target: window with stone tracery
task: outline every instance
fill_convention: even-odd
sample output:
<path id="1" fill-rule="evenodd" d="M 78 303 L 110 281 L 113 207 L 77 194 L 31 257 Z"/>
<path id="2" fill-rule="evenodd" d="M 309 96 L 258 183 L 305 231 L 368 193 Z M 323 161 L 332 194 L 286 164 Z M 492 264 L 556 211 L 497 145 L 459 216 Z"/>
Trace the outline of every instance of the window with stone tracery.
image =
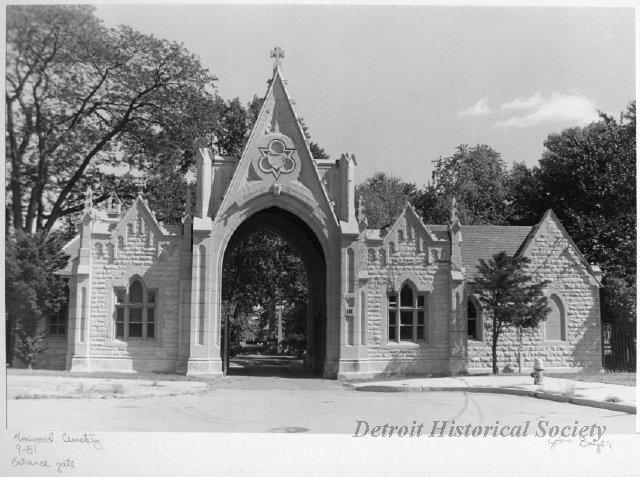
<path id="1" fill-rule="evenodd" d="M 133 278 L 127 288 L 114 288 L 116 300 L 115 321 L 115 337 L 122 340 L 135 339 L 139 339 L 146 340 L 155 338 L 156 324 L 156 314 L 157 290 L 147 289 L 140 278 Z"/>
<path id="2" fill-rule="evenodd" d="M 418 293 L 410 283 L 405 283 L 401 288 L 400 293 L 394 292 L 388 294 L 388 341 L 397 343 L 404 342 L 416 342 L 425 340 L 426 314 L 426 295 L 422 293 Z"/>

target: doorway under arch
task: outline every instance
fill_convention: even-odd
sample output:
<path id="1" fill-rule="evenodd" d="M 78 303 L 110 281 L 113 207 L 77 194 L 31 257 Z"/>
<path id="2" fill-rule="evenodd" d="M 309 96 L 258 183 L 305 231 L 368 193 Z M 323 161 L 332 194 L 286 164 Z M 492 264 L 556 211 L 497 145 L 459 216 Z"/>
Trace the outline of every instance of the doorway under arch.
<path id="1" fill-rule="evenodd" d="M 306 223 L 294 214 L 281 208 L 273 206 L 260 210 L 243 221 L 232 234 L 225 248 L 223 262 L 223 270 L 237 248 L 252 237 L 269 237 L 269 234 L 274 234 L 284 240 L 300 259 L 306 276 L 307 294 L 306 305 L 302 311 L 306 325 L 306 344 L 304 348 L 304 373 L 311 371 L 315 374 L 322 374 L 324 360 L 326 353 L 326 336 L 327 326 L 326 319 L 327 293 L 326 274 L 327 266 L 322 247 L 316 235 Z M 228 281 L 233 278 L 222 274 L 222 295 L 230 295 L 224 291 L 233 285 Z M 221 352 L 224 352 L 224 347 L 220 346 Z M 224 338 L 221 333 L 221 345 Z"/>

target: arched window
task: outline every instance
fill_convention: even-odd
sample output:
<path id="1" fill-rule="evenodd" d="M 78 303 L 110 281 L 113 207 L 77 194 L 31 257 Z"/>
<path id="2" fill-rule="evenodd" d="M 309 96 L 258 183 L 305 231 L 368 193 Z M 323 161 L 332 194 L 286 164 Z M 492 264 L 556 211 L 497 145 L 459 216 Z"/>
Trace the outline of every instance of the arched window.
<path id="1" fill-rule="evenodd" d="M 544 326 L 545 334 L 545 340 L 550 341 L 562 341 L 566 340 L 565 325 L 565 312 L 564 307 L 559 297 L 555 295 L 551 295 L 548 303 L 551 310 L 547 318 Z"/>
<path id="2" fill-rule="evenodd" d="M 69 306 L 69 299 L 70 293 L 68 285 L 65 283 L 64 290 L 64 301 L 56 313 L 52 314 L 49 318 L 49 336 L 65 336 L 67 331 L 68 314 Z M 66 278 L 64 282 L 69 282 Z"/>
<path id="3" fill-rule="evenodd" d="M 482 329 L 481 310 L 476 300 L 469 296 L 467 303 L 467 332 L 469 340 L 483 340 Z"/>
<path id="4" fill-rule="evenodd" d="M 425 328 L 426 324 L 425 317 L 426 312 L 425 301 L 425 295 L 417 293 L 411 284 L 407 283 L 401 287 L 399 296 L 395 292 L 388 294 L 388 341 L 392 342 L 411 341 L 425 341 Z"/>
<path id="5" fill-rule="evenodd" d="M 115 317 L 116 331 L 116 338 L 125 340 L 132 339 L 155 339 L 155 314 L 157 295 L 157 290 L 146 289 L 144 284 L 140 278 L 135 278 L 131 280 L 128 288 L 115 288 L 116 302 L 116 313 Z"/>

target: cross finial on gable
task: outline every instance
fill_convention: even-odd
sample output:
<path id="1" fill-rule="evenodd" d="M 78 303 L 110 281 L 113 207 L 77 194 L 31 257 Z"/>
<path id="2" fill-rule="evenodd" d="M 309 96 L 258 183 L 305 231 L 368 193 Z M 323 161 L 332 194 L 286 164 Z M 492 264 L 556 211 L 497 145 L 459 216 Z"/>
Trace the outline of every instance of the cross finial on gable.
<path id="1" fill-rule="evenodd" d="M 274 60 L 274 66 L 273 64 L 274 69 L 279 66 L 281 65 L 281 61 L 284 57 L 284 50 L 280 47 L 275 47 L 271 52 L 270 57 L 275 59 Z"/>

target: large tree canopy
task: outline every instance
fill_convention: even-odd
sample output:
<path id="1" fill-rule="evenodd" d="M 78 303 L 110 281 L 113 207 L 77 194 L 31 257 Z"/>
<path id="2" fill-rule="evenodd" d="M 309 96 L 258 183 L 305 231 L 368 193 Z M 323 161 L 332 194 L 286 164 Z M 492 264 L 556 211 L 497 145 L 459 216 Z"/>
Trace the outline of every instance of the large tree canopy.
<path id="1" fill-rule="evenodd" d="M 625 114 L 619 120 L 602 113 L 599 121 L 582 128 L 572 128 L 549 136 L 544 144 L 545 148 L 539 169 L 535 171 L 539 185 L 539 196 L 529 205 L 540 212 L 548 208 L 552 208 L 589 261 L 601 264 L 605 272 L 635 281 L 636 270 L 636 143 L 635 102 L 630 104 Z"/>
<path id="2" fill-rule="evenodd" d="M 545 149 L 538 168 L 533 169 L 534 183 L 531 190 L 536 191 L 521 200 L 539 215 L 547 208 L 553 209 L 588 261 L 599 264 L 604 271 L 602 306 L 603 321 L 635 321 L 637 280 L 636 261 L 636 117 L 635 102 L 631 102 L 620 119 L 601 113 L 599 121 L 582 128 L 571 128 L 549 136 L 545 143 Z"/>
<path id="3" fill-rule="evenodd" d="M 381 229 L 391 226 L 396 218 L 399 216 L 406 204 L 414 199 L 417 193 L 416 184 L 403 182 L 399 177 L 390 176 L 383 172 L 378 172 L 356 187 L 355 194 L 356 201 L 362 200 L 369 227 Z"/>
<path id="4" fill-rule="evenodd" d="M 261 231 L 253 234 L 238 245 L 225 256 L 223 268 L 223 283 L 222 298 L 224 302 L 236 302 L 235 314 L 236 318 L 234 330 L 236 335 L 249 327 L 248 317 L 259 313 L 260 329 L 273 317 L 276 306 L 284 306 L 283 316 L 285 336 L 290 337 L 294 334 L 306 336 L 306 317 L 301 316 L 307 301 L 307 278 L 302 261 L 288 242 L 273 232 Z"/>
<path id="5" fill-rule="evenodd" d="M 16 229 L 50 231 L 59 218 L 79 210 L 86 184 L 97 186 L 99 199 L 105 199 L 109 192 L 102 187 L 114 184 L 116 173 L 106 173 L 102 165 L 120 166 L 124 163 L 142 170 L 150 166 L 158 149 L 174 155 L 183 153 L 195 138 L 213 132 L 216 107 L 219 103 L 213 95 L 214 77 L 181 45 L 141 34 L 125 26 L 115 29 L 106 29 L 93 14 L 93 7 L 67 5 L 63 6 L 10 6 L 7 17 L 7 88 L 6 92 L 8 181 L 11 221 Z"/>
<path id="6" fill-rule="evenodd" d="M 508 222 L 509 212 L 509 178 L 504 161 L 500 158 L 500 154 L 487 145 L 479 145 L 470 148 L 466 145 L 460 145 L 453 156 L 440 158 L 434 162 L 435 168 L 432 174 L 432 182 L 426 186 L 416 201 L 416 207 L 422 214 L 425 220 L 430 223 L 444 223 L 448 220 L 451 201 L 455 198 L 458 205 L 458 213 L 462 224 L 503 224 Z"/>

